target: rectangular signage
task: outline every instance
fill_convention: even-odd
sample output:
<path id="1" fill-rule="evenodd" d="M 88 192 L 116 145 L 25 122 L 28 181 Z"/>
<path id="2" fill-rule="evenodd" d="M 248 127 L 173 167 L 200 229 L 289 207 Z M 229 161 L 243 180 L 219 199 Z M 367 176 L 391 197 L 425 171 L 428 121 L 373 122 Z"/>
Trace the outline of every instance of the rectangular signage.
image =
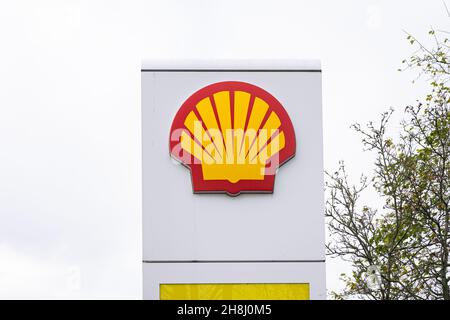
<path id="1" fill-rule="evenodd" d="M 163 300 L 309 300 L 309 284 L 287 283 L 289 284 L 279 283 L 231 283 L 219 284 L 215 283 L 211 284 L 160 284 L 160 299 Z"/>
<path id="2" fill-rule="evenodd" d="M 174 65 L 159 63 L 144 63 L 142 70 L 143 213 L 143 242 L 144 298 L 160 299 L 160 284 L 237 284 L 260 283 L 309 284 L 311 299 L 325 298 L 325 266 L 322 137 L 321 84 L 320 63 L 313 61 L 299 61 L 248 63 L 227 61 L 209 65 L 197 62 Z"/>

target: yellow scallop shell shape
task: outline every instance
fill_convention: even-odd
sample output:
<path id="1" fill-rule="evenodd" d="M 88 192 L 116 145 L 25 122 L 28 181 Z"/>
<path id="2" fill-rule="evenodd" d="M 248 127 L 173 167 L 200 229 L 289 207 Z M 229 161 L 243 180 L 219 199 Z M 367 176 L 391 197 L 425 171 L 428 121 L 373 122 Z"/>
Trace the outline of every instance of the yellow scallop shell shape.
<path id="1" fill-rule="evenodd" d="M 243 91 L 234 91 L 234 108 L 231 106 L 231 91 L 221 91 L 199 101 L 195 107 L 185 118 L 184 124 L 190 133 L 183 132 L 181 138 L 181 147 L 201 162 L 204 180 L 227 180 L 233 183 L 243 180 L 264 180 L 266 161 L 285 147 L 285 137 L 283 131 L 279 131 L 281 124 L 278 115 L 270 109 L 267 102 L 258 97 L 254 98 L 253 104 L 251 104 L 251 94 Z"/>

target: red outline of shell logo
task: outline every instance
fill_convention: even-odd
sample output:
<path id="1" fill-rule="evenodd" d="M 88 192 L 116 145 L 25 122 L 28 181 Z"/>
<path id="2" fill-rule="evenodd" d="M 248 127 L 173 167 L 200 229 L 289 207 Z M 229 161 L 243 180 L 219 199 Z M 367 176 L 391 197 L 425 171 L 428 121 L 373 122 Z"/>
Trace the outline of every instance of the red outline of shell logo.
<path id="1" fill-rule="evenodd" d="M 234 81 L 225 81 L 209 85 L 192 94 L 182 105 L 178 111 L 171 126 L 169 147 L 171 156 L 191 170 L 193 193 L 225 193 L 234 196 L 244 193 L 272 193 L 274 189 L 275 175 L 278 168 L 294 156 L 296 148 L 295 133 L 289 116 L 279 101 L 264 89 L 249 83 Z"/>

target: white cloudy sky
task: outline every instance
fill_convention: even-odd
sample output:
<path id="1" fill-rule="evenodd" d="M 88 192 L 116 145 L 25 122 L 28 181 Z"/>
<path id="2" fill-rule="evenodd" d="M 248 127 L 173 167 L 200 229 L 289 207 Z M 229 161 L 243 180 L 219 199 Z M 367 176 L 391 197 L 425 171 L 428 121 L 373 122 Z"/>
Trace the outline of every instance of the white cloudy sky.
<path id="1" fill-rule="evenodd" d="M 333 169 L 341 158 L 346 160 L 355 176 L 362 172 L 370 173 L 370 156 L 362 153 L 358 139 L 349 128 L 350 123 L 376 119 L 380 112 L 391 106 L 401 107 L 424 95 L 426 88 L 421 82 L 412 86 L 413 73 L 397 73 L 401 60 L 413 51 L 405 40 L 404 30 L 426 40 L 429 27 L 448 29 L 449 20 L 441 0 L 361 1 L 298 1 L 233 0 L 97 1 L 20 0 L 0 2 L 0 298 L 141 298 L 140 136 L 140 63 L 143 58 L 187 59 L 248 58 L 318 58 L 322 60 L 323 74 L 324 146 L 326 168 Z M 347 268 L 341 263 L 328 260 L 327 279 L 329 289 L 339 289 L 338 274 Z"/>

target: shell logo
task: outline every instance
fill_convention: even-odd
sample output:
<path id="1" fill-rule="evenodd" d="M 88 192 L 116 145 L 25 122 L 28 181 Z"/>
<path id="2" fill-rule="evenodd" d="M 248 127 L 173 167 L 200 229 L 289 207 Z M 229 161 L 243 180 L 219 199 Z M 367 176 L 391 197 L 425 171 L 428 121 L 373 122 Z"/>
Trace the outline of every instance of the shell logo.
<path id="1" fill-rule="evenodd" d="M 194 193 L 225 193 L 234 196 L 244 193 L 272 193 L 274 188 L 275 175 L 278 168 L 294 156 L 296 147 L 294 130 L 290 119 L 286 111 L 278 100 L 262 88 L 248 83 L 235 81 L 226 81 L 209 85 L 192 94 L 182 105 L 178 111 L 171 126 L 169 147 L 171 156 L 190 169 Z"/>

